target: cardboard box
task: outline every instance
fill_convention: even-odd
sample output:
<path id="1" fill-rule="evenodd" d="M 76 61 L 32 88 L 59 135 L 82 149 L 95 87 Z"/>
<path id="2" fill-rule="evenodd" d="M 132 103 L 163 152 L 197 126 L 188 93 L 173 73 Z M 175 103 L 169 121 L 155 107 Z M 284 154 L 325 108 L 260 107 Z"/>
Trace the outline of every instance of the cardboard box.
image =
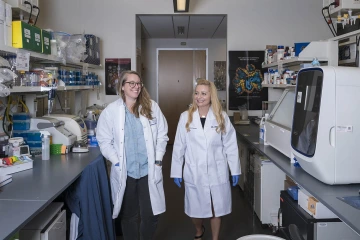
<path id="1" fill-rule="evenodd" d="M 47 54 L 51 54 L 51 47 L 50 43 L 51 35 L 50 33 L 44 30 L 41 30 L 41 34 L 42 48 L 42 53 Z"/>
<path id="2" fill-rule="evenodd" d="M 294 186 L 296 186 L 296 183 L 291 180 L 284 180 L 284 190 L 286 190 L 291 187 Z"/>
<path id="3" fill-rule="evenodd" d="M 336 215 L 320 202 L 312 196 L 305 190 L 301 188 L 298 191 L 298 205 L 302 208 L 308 213 L 312 216 L 317 219 L 321 219 L 338 218 Z"/>
<path id="4" fill-rule="evenodd" d="M 241 120 L 241 117 L 240 112 L 235 112 L 233 113 L 234 121 L 235 122 L 237 122 Z"/>
<path id="5" fill-rule="evenodd" d="M 30 50 L 33 50 L 34 40 L 32 31 L 33 27 L 28 24 L 21 21 L 13 21 L 12 24 L 12 45 L 14 48 L 18 48 Z"/>
<path id="6" fill-rule="evenodd" d="M 41 33 L 41 29 L 33 26 L 31 26 L 32 28 L 32 38 L 34 39 L 33 46 L 33 51 L 35 51 L 41 53 L 42 53 L 42 42 Z"/>

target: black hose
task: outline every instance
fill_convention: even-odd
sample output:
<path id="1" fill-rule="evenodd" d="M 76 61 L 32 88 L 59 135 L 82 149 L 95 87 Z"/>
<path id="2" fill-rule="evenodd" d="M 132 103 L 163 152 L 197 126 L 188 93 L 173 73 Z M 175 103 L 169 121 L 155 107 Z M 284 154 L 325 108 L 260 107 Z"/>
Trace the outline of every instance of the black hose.
<path id="1" fill-rule="evenodd" d="M 330 11 L 329 9 L 331 5 L 335 4 L 335 2 L 331 4 L 327 7 L 327 11 L 328 13 L 329 19 L 333 28 L 335 35 L 334 36 L 338 35 L 337 34 L 337 32 L 334 26 L 333 22 L 331 18 Z"/>
<path id="2" fill-rule="evenodd" d="M 32 13 L 32 8 L 33 10 L 32 4 L 28 1 L 24 1 L 24 4 L 30 5 L 31 9 L 28 21 L 28 25 L 30 22 L 30 21 Z"/>
<path id="3" fill-rule="evenodd" d="M 324 10 L 327 9 L 328 9 L 328 7 L 324 7 L 322 10 L 322 14 L 326 23 L 328 26 L 334 37 L 336 36 L 332 29 L 328 23 L 326 18 L 324 14 Z"/>
<path id="4" fill-rule="evenodd" d="M 3 116 L 2 127 L 5 134 L 10 138 L 10 136 L 6 130 L 5 129 L 5 122 L 6 116 L 7 108 L 6 106 Z"/>
<path id="5" fill-rule="evenodd" d="M 58 93 L 56 91 L 56 95 L 58 99 L 59 103 L 60 106 L 62 111 L 65 112 L 62 106 Z"/>
<path id="6" fill-rule="evenodd" d="M 39 14 L 40 14 L 40 8 L 36 6 L 34 6 L 32 7 L 38 9 L 38 13 L 35 20 L 34 25 L 35 26 L 37 22 Z"/>

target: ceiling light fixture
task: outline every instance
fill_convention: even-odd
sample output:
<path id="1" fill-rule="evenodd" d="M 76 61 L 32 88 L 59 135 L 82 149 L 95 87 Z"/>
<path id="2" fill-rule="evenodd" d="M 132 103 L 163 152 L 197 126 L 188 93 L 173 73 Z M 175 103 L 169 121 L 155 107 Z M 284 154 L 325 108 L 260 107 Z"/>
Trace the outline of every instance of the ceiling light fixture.
<path id="1" fill-rule="evenodd" d="M 184 26 L 178 26 L 178 35 L 184 35 L 185 26 L 184 28 Z"/>
<path id="2" fill-rule="evenodd" d="M 189 10 L 189 1 L 191 0 L 173 0 L 174 8 L 174 12 L 188 12 Z"/>

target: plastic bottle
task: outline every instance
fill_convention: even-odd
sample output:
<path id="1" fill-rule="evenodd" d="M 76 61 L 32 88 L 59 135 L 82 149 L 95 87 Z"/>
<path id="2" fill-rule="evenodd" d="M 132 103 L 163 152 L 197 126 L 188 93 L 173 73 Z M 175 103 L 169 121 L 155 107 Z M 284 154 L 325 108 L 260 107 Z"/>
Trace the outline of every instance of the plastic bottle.
<path id="1" fill-rule="evenodd" d="M 5 157 L 8 157 L 9 153 L 9 136 L 5 136 L 4 138 L 5 144 Z"/>
<path id="2" fill-rule="evenodd" d="M 262 116 L 261 121 L 259 125 L 260 129 L 259 134 L 259 142 L 263 144 L 264 142 L 265 126 L 265 117 L 263 117 Z"/>
<path id="3" fill-rule="evenodd" d="M 278 46 L 277 53 L 278 53 L 277 58 L 278 61 L 281 61 L 284 57 L 284 53 L 285 49 L 284 51 L 284 46 L 280 46 L 282 45 Z"/>
<path id="4" fill-rule="evenodd" d="M 266 130 L 265 121 L 269 118 L 269 114 L 267 113 L 265 114 L 264 129 L 264 133 L 263 137 L 264 135 L 263 144 L 265 145 L 269 145 L 267 141 L 266 134 Z"/>
<path id="5" fill-rule="evenodd" d="M 51 134 L 47 131 L 40 131 L 41 135 L 42 143 L 42 160 L 49 160 L 50 158 L 50 138 Z"/>

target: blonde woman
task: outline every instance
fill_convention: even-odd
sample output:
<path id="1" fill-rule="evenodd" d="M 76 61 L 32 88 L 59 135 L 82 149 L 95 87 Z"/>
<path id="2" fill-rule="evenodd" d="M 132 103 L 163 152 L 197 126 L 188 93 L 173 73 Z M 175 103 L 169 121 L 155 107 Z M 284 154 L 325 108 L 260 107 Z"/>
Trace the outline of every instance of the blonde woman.
<path id="1" fill-rule="evenodd" d="M 179 188 L 184 177 L 185 191 L 185 213 L 191 217 L 196 229 L 195 239 L 201 239 L 205 231 L 203 224 L 204 218 L 210 218 L 211 227 L 213 240 L 218 240 L 221 222 L 221 217 L 230 213 L 232 209 L 231 202 L 231 192 L 229 178 L 229 167 L 231 172 L 233 186 L 237 185 L 241 171 L 235 130 L 230 122 L 226 113 L 222 111 L 221 105 L 217 96 L 217 91 L 215 85 L 210 81 L 201 79 L 197 83 L 193 97 L 193 103 L 189 110 L 182 113 L 178 125 L 173 150 L 171 170 L 171 177 Z M 184 159 L 185 164 L 183 169 Z"/>
<path id="2" fill-rule="evenodd" d="M 162 166 L 162 159 L 165 152 L 168 139 L 167 135 L 168 129 L 166 120 L 157 104 L 151 100 L 149 95 L 144 87 L 139 74 L 134 71 L 123 71 L 120 77 L 120 81 L 118 85 L 118 91 L 122 97 L 112 103 L 104 110 L 100 116 L 97 127 L 97 139 L 103 156 L 112 162 L 112 166 L 110 176 L 110 180 L 113 204 L 114 203 L 113 218 L 117 218 L 120 213 L 123 236 L 124 240 L 135 240 L 139 239 L 139 229 L 138 225 L 139 217 L 139 212 L 141 217 L 140 232 L 140 239 L 152 239 L 156 229 L 158 220 L 158 215 L 165 212 L 165 201 L 163 185 Z"/>

